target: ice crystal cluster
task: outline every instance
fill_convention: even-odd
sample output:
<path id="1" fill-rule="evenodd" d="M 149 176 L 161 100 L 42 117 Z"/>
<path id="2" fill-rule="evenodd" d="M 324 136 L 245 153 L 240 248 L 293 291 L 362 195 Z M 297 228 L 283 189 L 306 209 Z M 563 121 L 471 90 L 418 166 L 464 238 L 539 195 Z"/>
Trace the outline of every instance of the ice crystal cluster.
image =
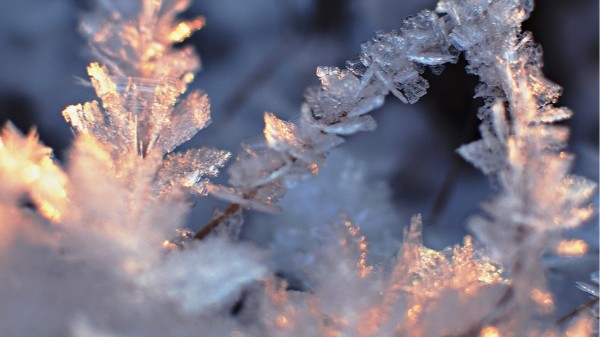
<path id="1" fill-rule="evenodd" d="M 319 66 L 316 73 L 322 85 L 307 89 L 299 117 L 291 123 L 266 112 L 263 137 L 246 142 L 228 169 L 228 186 L 209 182 L 230 157 L 228 151 L 200 148 L 180 152 L 176 149 L 211 122 L 208 95 L 187 89 L 200 65 L 193 49 L 172 47 L 205 25 L 203 17 L 181 22 L 176 18 L 189 4 L 181 0 L 146 0 L 142 1 L 99 1 L 96 9 L 83 18 L 81 26 L 95 59 L 86 70 L 98 100 L 67 106 L 62 113 L 76 137 L 66 163 L 57 163 L 50 149 L 40 144 L 34 131 L 24 136 L 8 123 L 0 136 L 0 182 L 4 190 L 0 202 L 0 332 L 4 335 L 396 335 L 419 336 L 474 335 L 590 335 L 597 324 L 597 309 L 579 313 L 568 320 L 556 321 L 553 296 L 546 283 L 541 256 L 559 247 L 558 254 L 571 255 L 586 243 L 562 241 L 561 232 L 587 221 L 595 212 L 589 201 L 595 192 L 595 183 L 568 173 L 574 156 L 565 151 L 569 129 L 556 123 L 571 117 L 570 109 L 554 106 L 562 89 L 542 76 L 542 52 L 529 33 L 520 30 L 533 8 L 531 0 L 439 0 L 436 10 L 425 10 L 405 20 L 397 31 L 382 33 L 361 45 L 360 54 L 346 62 L 346 69 Z M 389 93 L 405 103 L 416 103 L 430 85 L 422 75 L 426 68 L 440 75 L 445 63 L 455 63 L 462 53 L 468 62 L 467 71 L 482 80 L 475 94 L 486 102 L 478 111 L 482 139 L 459 147 L 458 153 L 492 179 L 498 193 L 483 204 L 481 213 L 472 217 L 467 225 L 474 237 L 466 236 L 463 243 L 438 252 L 422 245 L 420 215 L 409 222 L 388 216 L 386 226 L 406 227 L 401 242 L 379 240 L 385 248 L 371 247 L 369 238 L 386 237 L 385 230 L 366 235 L 360 225 L 372 220 L 345 205 L 329 224 L 318 224 L 297 234 L 303 254 L 293 262 L 295 280 L 274 270 L 269 250 L 237 238 L 243 222 L 242 208 L 274 213 L 282 210 L 279 202 L 287 189 L 318 174 L 332 149 L 343 143 L 345 136 L 377 128 L 369 112 L 381 106 Z M 185 228 L 184 220 L 194 201 L 209 194 L 233 204 L 197 234 Z M 356 166 L 344 166 L 336 188 L 353 190 L 366 185 L 354 175 Z M 372 193 L 372 207 L 387 213 L 385 197 Z M 598 289 L 582 282 L 579 286 L 598 300 Z"/>

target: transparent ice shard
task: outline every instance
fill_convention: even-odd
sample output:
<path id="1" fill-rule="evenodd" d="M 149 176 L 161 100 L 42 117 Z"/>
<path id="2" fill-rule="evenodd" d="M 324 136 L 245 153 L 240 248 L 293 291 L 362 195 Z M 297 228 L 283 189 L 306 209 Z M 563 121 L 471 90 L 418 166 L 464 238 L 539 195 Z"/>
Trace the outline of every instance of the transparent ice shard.
<path id="1" fill-rule="evenodd" d="M 289 169 L 290 164 L 285 161 L 285 156 L 274 150 L 269 147 L 262 141 L 243 144 L 242 150 L 238 157 L 237 161 L 231 165 L 228 169 L 230 176 L 229 183 L 241 189 L 255 187 L 265 184 L 272 180 L 278 179 L 285 171 Z"/>
<path id="2" fill-rule="evenodd" d="M 427 93 L 429 86 L 428 82 L 423 78 L 419 76 L 398 85 L 397 90 L 401 91 L 408 102 L 412 104 L 416 102 L 423 96 Z"/>
<path id="3" fill-rule="evenodd" d="M 268 147 L 280 151 L 286 151 L 300 146 L 295 134 L 297 129 L 297 128 L 294 124 L 278 119 L 274 114 L 266 112 L 264 115 L 265 126 L 263 131 Z"/>
<path id="4" fill-rule="evenodd" d="M 137 117 L 133 114 L 124 109 L 124 101 L 117 91 L 117 86 L 112 80 L 108 74 L 106 68 L 96 63 L 92 63 L 88 68 L 88 73 L 98 96 L 102 103 L 102 108 L 99 107 L 97 102 L 93 101 L 78 105 L 69 106 L 63 111 L 63 115 L 67 121 L 72 125 L 77 132 L 92 135 L 98 139 L 111 144 L 118 149 L 122 153 L 135 153 L 138 147 L 137 130 Z"/>
<path id="5" fill-rule="evenodd" d="M 281 211 L 281 207 L 276 204 L 282 196 L 281 188 L 275 186 L 276 182 L 274 182 L 267 186 L 262 186 L 254 191 L 252 196 L 245 196 L 236 189 L 219 185 L 207 184 L 206 187 L 209 193 L 214 196 L 228 201 L 232 203 L 239 204 L 245 207 L 269 213 L 275 213 Z"/>
<path id="6" fill-rule="evenodd" d="M 322 130 L 327 133 L 342 135 L 350 135 L 358 132 L 365 131 L 371 131 L 376 129 L 377 125 L 375 120 L 371 116 L 367 115 L 365 116 L 359 116 L 346 118 L 342 122 L 334 123 L 321 127 L 321 131 Z"/>
<path id="7" fill-rule="evenodd" d="M 193 91 L 186 96 L 181 102 L 177 104 L 171 114 L 166 126 L 161 133 L 158 145 L 163 152 L 170 152 L 176 147 L 192 138 L 198 131 L 209 125 L 211 120 L 210 115 L 210 104 L 207 95 L 199 91 Z"/>
<path id="8" fill-rule="evenodd" d="M 101 106 L 95 101 L 67 107 L 62 113 L 77 133 L 84 134 L 111 145 L 111 156 L 116 165 L 114 169 L 120 176 L 134 178 L 143 174 L 146 182 L 154 182 L 153 191 L 164 198 L 172 191 L 184 187 L 195 193 L 202 195 L 207 194 L 204 186 L 210 176 L 215 176 L 218 168 L 222 167 L 229 156 L 227 152 L 205 149 L 192 150 L 182 154 L 170 153 L 178 146 L 192 138 L 196 133 L 210 123 L 210 106 L 207 96 L 198 90 L 185 95 L 187 86 L 194 78 L 194 73 L 199 67 L 199 61 L 191 47 L 173 49 L 173 43 L 182 41 L 204 25 L 204 19 L 200 17 L 187 21 L 176 20 L 176 16 L 187 7 L 188 2 L 183 0 L 168 1 L 102 2 L 82 20 L 82 29 L 88 39 L 99 62 L 90 63 L 88 70 L 91 84 L 100 100 Z"/>
<path id="9" fill-rule="evenodd" d="M 552 123 L 562 121 L 571 118 L 573 114 L 571 110 L 565 107 L 549 107 L 541 111 L 538 116 L 536 122 L 547 123 Z"/>
<path id="10" fill-rule="evenodd" d="M 363 58 L 359 55 L 356 56 L 346 61 L 346 68 L 359 78 L 363 76 L 367 68 L 367 65 L 363 62 Z"/>
<path id="11" fill-rule="evenodd" d="M 484 140 L 477 140 L 465 145 L 460 146 L 457 151 L 463 158 L 470 162 L 476 167 L 481 170 L 484 174 L 488 175 L 497 172 L 505 166 L 504 160 L 498 156 L 500 153 L 500 147 L 494 149 L 489 147 Z"/>
<path id="12" fill-rule="evenodd" d="M 230 156 L 229 152 L 213 149 L 205 148 L 189 149 L 184 153 L 172 153 L 167 155 L 157 173 L 156 185 L 157 193 L 161 195 L 165 194 L 175 188 L 189 188 L 193 192 L 200 195 L 206 195 L 207 192 L 205 186 L 208 181 L 208 177 L 213 177 L 217 176 L 219 169 L 223 166 Z"/>
<path id="13" fill-rule="evenodd" d="M 595 287 L 587 283 L 577 281 L 576 284 L 577 288 L 593 296 L 598 297 L 599 297 L 599 295 L 598 286 L 595 286 Z"/>
<path id="14" fill-rule="evenodd" d="M 203 27 L 204 19 L 200 17 L 187 21 L 176 21 L 176 16 L 187 7 L 186 1 L 177 0 L 175 1 L 144 1 L 137 3 L 106 1 L 99 2 L 98 8 L 82 19 L 81 30 L 92 43 L 92 49 L 97 60 L 109 67 L 112 74 L 123 76 L 131 76 L 145 78 L 159 78 L 164 77 L 185 78 L 187 74 L 194 74 L 199 69 L 199 62 L 190 47 L 179 50 L 173 48 L 172 44 L 186 38 L 193 32 Z M 127 18 L 136 18 L 131 21 Z"/>

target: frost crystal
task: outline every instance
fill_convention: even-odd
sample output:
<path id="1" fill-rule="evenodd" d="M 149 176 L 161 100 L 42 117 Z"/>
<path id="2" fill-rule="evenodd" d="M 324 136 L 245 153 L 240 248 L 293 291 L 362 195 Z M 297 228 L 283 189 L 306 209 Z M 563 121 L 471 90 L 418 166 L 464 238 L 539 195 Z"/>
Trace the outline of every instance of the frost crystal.
<path id="1" fill-rule="evenodd" d="M 310 282 L 307 293 L 281 292 L 285 286 L 267 285 L 266 290 L 268 297 L 261 302 L 262 322 L 269 330 L 270 335 L 364 336 L 368 335 L 439 336 L 464 334 L 464 326 L 478 322 L 486 312 L 491 311 L 507 286 L 506 281 L 501 277 L 502 269 L 475 248 L 470 237 L 465 238 L 465 244 L 439 252 L 424 247 L 421 238 L 421 216 L 415 216 L 406 232 L 395 262 L 389 271 L 370 265 L 368 240 L 361 233 L 360 228 L 345 214 L 340 223 L 335 224 L 330 237 L 326 238 L 321 250 L 306 273 Z M 311 325 L 298 325 L 309 320 Z M 350 289 L 353 297 L 347 296 Z M 444 318 L 442 324 L 439 318 Z"/>
<path id="2" fill-rule="evenodd" d="M 450 35 L 456 48 L 465 51 L 470 65 L 468 70 L 478 75 L 487 84 L 477 93 L 493 103 L 485 106 L 478 113 L 483 122 L 480 129 L 483 139 L 461 147 L 458 152 L 487 174 L 497 175 L 501 186 L 501 195 L 484 207 L 493 214 L 494 224 L 484 225 L 489 222 L 479 219 L 472 224 L 473 229 L 491 249 L 507 257 L 512 250 L 502 246 L 513 246 L 492 235 L 487 236 L 482 228 L 509 227 L 520 228 L 519 232 L 544 231 L 562 227 L 576 226 L 591 216 L 591 212 L 584 203 L 590 198 L 596 185 L 583 178 L 567 175 L 572 157 L 562 150 L 568 134 L 564 128 L 548 124 L 570 117 L 569 109 L 551 107 L 560 93 L 559 87 L 544 78 L 541 72 L 541 52 L 529 33 L 520 34 L 520 23 L 527 18 L 530 8 L 526 3 L 511 1 L 461 3 L 452 1 L 441 1 L 438 5 L 438 11 L 447 14 L 452 31 Z"/>
<path id="3" fill-rule="evenodd" d="M 172 43 L 180 41 L 202 27 L 203 17 L 190 21 L 176 22 L 174 17 L 187 6 L 185 1 L 144 1 L 139 3 L 131 4 L 134 8 L 127 7 L 125 3 L 119 3 L 120 11 L 110 7 L 107 3 L 100 3 L 100 9 L 82 20 L 82 29 L 89 39 L 91 47 L 101 63 L 93 63 L 87 68 L 91 83 L 102 104 L 94 101 L 68 107 L 62 112 L 65 118 L 79 134 L 88 134 L 100 141 L 112 145 L 112 157 L 120 170 L 130 165 L 121 162 L 134 161 L 135 154 L 145 158 L 148 162 L 159 161 L 168 153 L 156 174 L 155 188 L 160 195 L 164 195 L 174 188 L 186 188 L 195 193 L 202 195 L 206 194 L 205 184 L 209 181 L 206 177 L 215 176 L 229 157 L 229 152 L 207 149 L 190 150 L 184 154 L 170 154 L 176 147 L 185 142 L 210 123 L 210 106 L 207 96 L 196 90 L 181 99 L 199 66 L 199 61 L 190 48 L 173 50 Z M 155 166 L 159 163 L 150 163 L 146 166 Z M 136 17 L 133 22 L 128 17 Z M 105 16 L 99 15 L 106 11 Z"/>
<path id="4" fill-rule="evenodd" d="M 101 63 L 93 63 L 87 68 L 91 83 L 101 103 L 94 101 L 67 107 L 62 113 L 78 134 L 69 171 L 74 187 L 80 187 L 72 193 L 79 200 L 85 200 L 84 193 L 98 201 L 107 196 L 107 191 L 99 188 L 88 189 L 89 173 L 95 173 L 96 179 L 101 178 L 107 188 L 125 192 L 99 209 L 111 211 L 104 217 L 98 217 L 92 210 L 101 206 L 83 205 L 79 217 L 86 220 L 103 236 L 109 232 L 124 245 L 138 254 L 163 241 L 170 226 L 175 229 L 188 207 L 182 191 L 205 196 L 208 177 L 214 177 L 229 157 L 229 152 L 206 148 L 192 149 L 182 153 L 172 151 L 210 123 L 210 106 L 207 96 L 196 90 L 183 97 L 199 66 L 199 61 L 190 48 L 174 49 L 171 44 L 180 41 L 202 26 L 203 18 L 179 22 L 174 17 L 188 6 L 186 1 L 143 1 L 138 3 L 120 2 L 102 2 L 97 10 L 83 20 L 82 27 L 95 54 Z M 133 259 L 124 265 L 125 272 L 148 270 L 146 265 Z M 119 218 L 127 223 L 120 229 L 111 229 L 110 224 L 119 224 Z M 153 230 L 148 225 L 160 228 Z"/>
<path id="5" fill-rule="evenodd" d="M 349 135 L 362 131 L 373 131 L 376 127 L 375 119 L 366 114 L 382 105 L 385 97 L 390 92 L 406 103 L 414 103 L 425 94 L 429 84 L 420 75 L 424 70 L 424 66 L 430 66 L 438 75 L 444 62 L 456 62 L 458 55 L 447 36 L 448 30 L 447 23 L 433 12 L 425 10 L 416 16 L 407 19 L 399 32 L 382 33 L 361 46 L 361 55 L 347 62 L 348 70 L 331 67 L 318 67 L 316 73 L 321 82 L 321 86 L 307 89 L 298 125 L 280 120 L 271 113 L 265 113 L 264 139 L 245 147 L 229 170 L 231 188 L 209 185 L 209 192 L 218 197 L 263 211 L 278 211 L 276 204 L 287 187 L 316 173 L 330 150 L 344 141 L 339 135 Z"/>
<path id="6" fill-rule="evenodd" d="M 180 41 L 202 26 L 203 18 L 181 22 L 175 20 L 175 16 L 187 7 L 187 1 L 103 1 L 84 20 L 82 27 L 99 62 L 92 62 L 87 69 L 91 84 L 100 100 L 65 107 L 63 115 L 77 134 L 65 170 L 55 162 L 49 149 L 39 144 L 35 132 L 23 137 L 10 123 L 3 129 L 0 138 L 0 181 L 8 195 L 0 201 L 0 213 L 3 219 L 13 218 L 1 226 L 0 247 L 4 255 L 0 267 L 2 278 L 0 296 L 8 305 L 22 303 L 36 310 L 30 315 L 41 323 L 28 332 L 40 335 L 39 328 L 55 335 L 102 333 L 118 335 L 137 333 L 177 332 L 189 335 L 195 330 L 189 327 L 179 330 L 165 324 L 199 312 L 207 307 L 235 299 L 243 286 L 262 278 L 267 270 L 262 253 L 251 246 L 233 246 L 221 238 L 201 247 L 195 247 L 182 254 L 177 251 L 166 252 L 162 249 L 182 246 L 189 233 L 181 230 L 180 238 L 165 242 L 172 230 L 180 226 L 190 207 L 185 191 L 205 196 L 209 176 L 214 178 L 229 156 L 228 152 L 208 148 L 192 149 L 182 153 L 172 151 L 210 123 L 210 105 L 206 95 L 196 90 L 186 95 L 187 88 L 200 64 L 190 48 L 174 49 L 172 43 Z M 136 323 L 140 304 L 161 317 L 163 324 L 146 322 L 146 328 L 122 326 L 124 322 Z M 0 320 L 3 333 L 24 334 L 13 330 L 16 318 L 12 315 Z M 24 261 L 16 264 L 3 251 L 9 249 Z M 22 286 L 16 281 L 37 280 L 39 285 Z M 221 250 L 228 251 L 228 256 L 222 257 Z M 19 317 L 24 312 L 14 311 Z"/>
<path id="7" fill-rule="evenodd" d="M 265 112 L 263 137 L 245 143 L 229 171 L 229 187 L 210 182 L 229 157 L 229 152 L 205 148 L 173 152 L 211 122 L 209 98 L 199 91 L 186 92 L 200 63 L 191 48 L 172 48 L 204 25 L 203 17 L 184 22 L 175 19 L 189 4 L 185 0 L 104 1 L 83 20 L 82 27 L 97 60 L 86 69 L 98 99 L 64 108 L 63 115 L 77 134 L 65 168 L 55 161 L 49 148 L 39 144 L 35 131 L 23 136 L 10 122 L 0 133 L 0 183 L 4 188 L 0 203 L 0 311 L 0 330 L 7 335 L 189 335 L 403 336 L 584 335 L 596 332 L 598 286 L 578 281 L 577 287 L 591 295 L 595 307 L 565 325 L 551 317 L 557 303 L 547 285 L 540 257 L 548 251 L 571 257 L 584 255 L 589 247 L 581 240 L 561 240 L 560 231 L 578 226 L 593 215 L 594 182 L 568 173 L 574 156 L 565 151 L 568 129 L 555 123 L 570 118 L 571 110 L 554 106 L 562 89 L 542 76 L 541 50 L 521 25 L 533 8 L 529 0 L 440 0 L 435 11 L 425 10 L 405 20 L 399 30 L 380 34 L 362 44 L 360 54 L 346 62 L 346 69 L 322 66 L 315 71 L 322 85 L 307 89 L 298 119 L 291 123 Z M 415 103 L 430 87 L 422 75 L 426 66 L 438 75 L 446 63 L 456 62 L 461 52 L 466 56 L 468 72 L 478 75 L 482 82 L 475 93 L 486 102 L 479 112 L 481 139 L 461 147 L 456 151 L 496 182 L 499 190 L 467 224 L 475 237 L 465 236 L 463 244 L 438 251 L 423 245 L 421 215 L 413 217 L 400 242 L 390 235 L 398 221 L 385 190 L 364 185 L 361 170 L 351 167 L 330 183 L 336 192 L 296 199 L 296 221 L 320 223 L 344 202 L 355 207 L 325 227 L 299 225 L 285 234 L 275 233 L 271 250 L 282 242 L 300 252 L 296 257 L 273 257 L 274 262 L 293 262 L 278 272 L 265 251 L 240 240 L 243 206 L 271 213 L 282 209 L 278 204 L 289 187 L 320 173 L 330 150 L 344 142 L 343 136 L 376 129 L 376 122 L 368 113 L 381 106 L 389 92 L 404 103 Z M 216 211 L 209 225 L 197 234 L 181 226 L 190 207 L 186 193 L 215 196 L 235 203 L 224 211 Z M 319 207 L 319 217 L 306 210 L 306 198 Z M 590 278 L 597 284 L 597 272 Z"/>
<path id="8" fill-rule="evenodd" d="M 477 89 L 476 96 L 484 98 L 485 104 L 479 111 L 481 139 L 457 149 L 462 156 L 499 182 L 499 194 L 483 206 L 485 214 L 472 217 L 469 226 L 478 239 L 484 243 L 493 255 L 503 262 L 513 278 L 512 286 L 497 300 L 504 309 L 479 320 L 492 324 L 509 311 L 518 311 L 528 318 L 553 310 L 552 296 L 547 291 L 539 256 L 551 248 L 560 230 L 577 226 L 593 216 L 593 207 L 587 204 L 596 188 L 595 182 L 568 174 L 573 157 L 564 150 L 568 136 L 568 128 L 552 124 L 570 117 L 569 109 L 553 107 L 561 92 L 560 87 L 546 79 L 542 72 L 541 48 L 534 43 L 531 33 L 521 32 L 521 24 L 529 15 L 533 7 L 528 0 L 470 1 L 440 0 L 435 11 L 424 11 L 406 20 L 399 31 L 377 34 L 375 38 L 363 44 L 359 56 L 348 61 L 346 70 L 330 67 L 320 67 L 316 70 L 322 86 L 307 89 L 299 124 L 281 121 L 269 113 L 265 114 L 265 139 L 245 148 L 229 171 L 231 188 L 209 186 L 209 191 L 219 197 L 261 210 L 272 210 L 284 188 L 307 176 L 310 168 L 315 174 L 330 149 L 341 142 L 340 136 L 373 129 L 376 123 L 366 114 L 381 105 L 386 94 L 391 93 L 405 103 L 413 103 L 426 93 L 429 84 L 420 75 L 426 65 L 439 74 L 444 63 L 456 61 L 459 53 L 463 52 L 468 62 L 467 71 L 479 76 L 482 83 Z M 515 321 L 508 327 L 494 327 L 504 334 L 523 334 L 530 331 L 532 324 L 526 321 Z M 478 335 L 485 327 L 473 327 L 469 333 Z"/>

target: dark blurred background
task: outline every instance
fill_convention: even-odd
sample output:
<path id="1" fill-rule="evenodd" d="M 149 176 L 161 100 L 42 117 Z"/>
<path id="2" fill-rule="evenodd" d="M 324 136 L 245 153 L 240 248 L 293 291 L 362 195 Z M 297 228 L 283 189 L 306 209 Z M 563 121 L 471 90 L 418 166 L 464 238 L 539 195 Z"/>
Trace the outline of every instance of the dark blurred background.
<path id="1" fill-rule="evenodd" d="M 287 120 L 298 115 L 305 87 L 318 84 L 314 69 L 321 64 L 343 67 L 345 61 L 358 53 L 360 43 L 368 39 L 378 30 L 388 31 L 400 27 L 402 20 L 424 8 L 435 8 L 434 0 L 284 0 L 208 0 L 194 2 L 184 17 L 204 15 L 208 25 L 184 43 L 193 45 L 201 56 L 203 68 L 191 87 L 206 90 L 211 100 L 213 123 L 185 146 L 210 146 L 237 152 L 240 142 L 261 134 L 263 111 L 270 111 Z M 394 201 L 403 214 L 422 212 L 425 220 L 425 238 L 430 246 L 439 247 L 459 242 L 465 233 L 465 219 L 478 210 L 480 202 L 490 195 L 489 181 L 459 158 L 454 151 L 458 146 L 478 137 L 476 111 L 480 103 L 471 99 L 478 78 L 466 75 L 462 59 L 458 65 L 448 65 L 440 77 L 426 72 L 430 85 L 429 94 L 415 105 L 406 106 L 391 98 L 373 115 L 380 125 L 376 132 L 352 136 L 340 151 L 368 163 L 370 179 L 384 181 L 390 184 Z M 59 113 L 65 106 L 94 98 L 92 91 L 76 84 L 75 77 L 86 77 L 85 68 L 90 59 L 84 39 L 77 32 L 78 15 L 95 7 L 93 0 L 1 0 L 0 5 L 0 122 L 10 120 L 24 131 L 36 126 L 43 142 L 54 149 L 58 158 L 63 160 L 73 136 Z M 571 128 L 570 150 L 577 155 L 574 171 L 598 182 L 599 99 L 598 62 L 598 0 L 539 0 L 525 27 L 544 48 L 545 75 L 565 89 L 559 104 L 571 108 L 576 114 L 568 123 Z M 559 280 L 568 288 L 574 280 L 587 280 L 587 275 L 598 263 L 598 218 L 570 235 L 586 238 L 590 244 L 589 264 L 584 268 L 566 268 L 573 278 Z M 196 208 L 190 218 L 190 227 L 199 228 L 210 216 L 210 209 L 222 203 L 209 199 Z"/>

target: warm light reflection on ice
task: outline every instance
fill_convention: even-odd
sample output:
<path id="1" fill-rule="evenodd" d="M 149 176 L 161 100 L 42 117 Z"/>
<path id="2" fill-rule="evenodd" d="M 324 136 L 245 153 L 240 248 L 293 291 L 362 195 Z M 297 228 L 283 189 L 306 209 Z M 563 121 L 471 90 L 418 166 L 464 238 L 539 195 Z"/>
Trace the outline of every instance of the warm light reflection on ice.
<path id="1" fill-rule="evenodd" d="M 500 332 L 497 327 L 491 326 L 485 326 L 481 331 L 480 335 L 483 337 L 500 337 Z"/>
<path id="2" fill-rule="evenodd" d="M 194 32 L 202 28 L 205 24 L 205 20 L 202 16 L 192 21 L 188 21 L 179 23 L 173 31 L 169 35 L 169 39 L 174 42 L 181 42 L 190 36 Z"/>
<path id="3" fill-rule="evenodd" d="M 557 254 L 563 256 L 582 256 L 586 254 L 588 247 L 586 242 L 582 240 L 578 239 L 574 239 L 568 240 L 562 240 L 558 245 L 556 249 Z"/>

